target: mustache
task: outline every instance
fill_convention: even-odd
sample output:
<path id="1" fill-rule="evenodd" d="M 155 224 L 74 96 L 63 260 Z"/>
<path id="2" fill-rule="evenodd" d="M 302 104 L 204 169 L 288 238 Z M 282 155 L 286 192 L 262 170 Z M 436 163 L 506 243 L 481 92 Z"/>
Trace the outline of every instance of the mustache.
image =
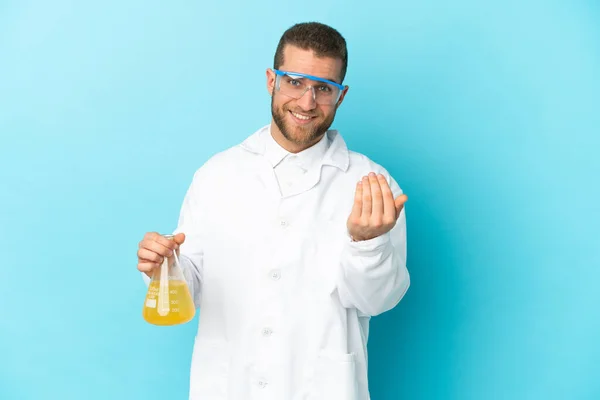
<path id="1" fill-rule="evenodd" d="M 286 107 L 285 106 L 284 111 L 289 111 L 300 114 L 305 115 L 311 117 L 317 117 L 321 115 L 318 113 L 307 113 L 306 111 L 302 110 L 293 109 Z"/>

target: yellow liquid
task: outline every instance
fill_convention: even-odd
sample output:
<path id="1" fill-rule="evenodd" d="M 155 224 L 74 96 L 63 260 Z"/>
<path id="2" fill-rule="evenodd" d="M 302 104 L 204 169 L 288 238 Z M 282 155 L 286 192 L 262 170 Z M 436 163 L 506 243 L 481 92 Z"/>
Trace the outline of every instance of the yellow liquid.
<path id="1" fill-rule="evenodd" d="M 149 323 L 156 325 L 173 325 L 186 323 L 193 319 L 195 312 L 195 307 L 187 285 L 184 281 L 169 280 L 169 309 L 166 315 L 159 315 L 159 299 L 160 281 L 156 280 L 150 283 L 144 304 L 143 311 L 143 317 Z"/>

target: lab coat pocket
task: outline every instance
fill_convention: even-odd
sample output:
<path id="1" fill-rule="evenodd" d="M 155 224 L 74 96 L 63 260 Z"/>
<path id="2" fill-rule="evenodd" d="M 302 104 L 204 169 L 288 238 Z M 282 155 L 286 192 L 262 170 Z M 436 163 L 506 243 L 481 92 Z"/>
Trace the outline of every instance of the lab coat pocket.
<path id="1" fill-rule="evenodd" d="M 214 340 L 197 337 L 194 345 L 194 349 L 190 374 L 190 400 L 206 400 L 227 398 L 227 391 L 229 360 L 229 353 L 227 349 L 227 343 L 222 340 Z"/>
<path id="2" fill-rule="evenodd" d="M 311 399 L 316 400 L 358 400 L 358 390 L 355 369 L 355 353 L 334 353 L 321 351 L 316 361 L 314 381 L 315 387 L 314 394 Z"/>

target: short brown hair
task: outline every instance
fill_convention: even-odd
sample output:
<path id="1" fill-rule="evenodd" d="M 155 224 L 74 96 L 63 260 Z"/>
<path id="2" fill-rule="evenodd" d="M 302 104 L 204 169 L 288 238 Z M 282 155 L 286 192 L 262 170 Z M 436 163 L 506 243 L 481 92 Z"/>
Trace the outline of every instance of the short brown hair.
<path id="1" fill-rule="evenodd" d="M 292 45 L 300 48 L 304 50 L 310 50 L 314 51 L 317 57 L 328 57 L 337 58 L 342 60 L 341 81 L 338 83 L 342 83 L 346 74 L 348 59 L 348 54 L 345 40 L 339 32 L 330 26 L 316 22 L 297 23 L 284 32 L 278 44 L 274 58 L 274 68 L 278 70 L 283 63 L 283 51 L 286 45 Z"/>

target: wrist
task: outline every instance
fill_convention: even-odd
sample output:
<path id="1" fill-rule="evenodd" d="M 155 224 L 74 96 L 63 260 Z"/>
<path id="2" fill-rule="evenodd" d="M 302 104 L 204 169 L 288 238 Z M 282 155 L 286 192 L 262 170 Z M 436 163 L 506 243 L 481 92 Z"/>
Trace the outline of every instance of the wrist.
<path id="1" fill-rule="evenodd" d="M 350 238 L 352 242 L 360 242 L 368 240 L 372 239 L 371 238 L 367 238 L 358 236 L 354 236 L 350 234 Z"/>
<path id="2" fill-rule="evenodd" d="M 390 233 L 389 232 L 376 236 L 371 237 L 361 236 L 358 235 L 354 236 L 348 232 L 348 236 L 349 240 L 348 243 L 352 248 L 359 249 L 367 249 L 376 248 L 380 246 L 385 245 L 390 239 Z"/>

